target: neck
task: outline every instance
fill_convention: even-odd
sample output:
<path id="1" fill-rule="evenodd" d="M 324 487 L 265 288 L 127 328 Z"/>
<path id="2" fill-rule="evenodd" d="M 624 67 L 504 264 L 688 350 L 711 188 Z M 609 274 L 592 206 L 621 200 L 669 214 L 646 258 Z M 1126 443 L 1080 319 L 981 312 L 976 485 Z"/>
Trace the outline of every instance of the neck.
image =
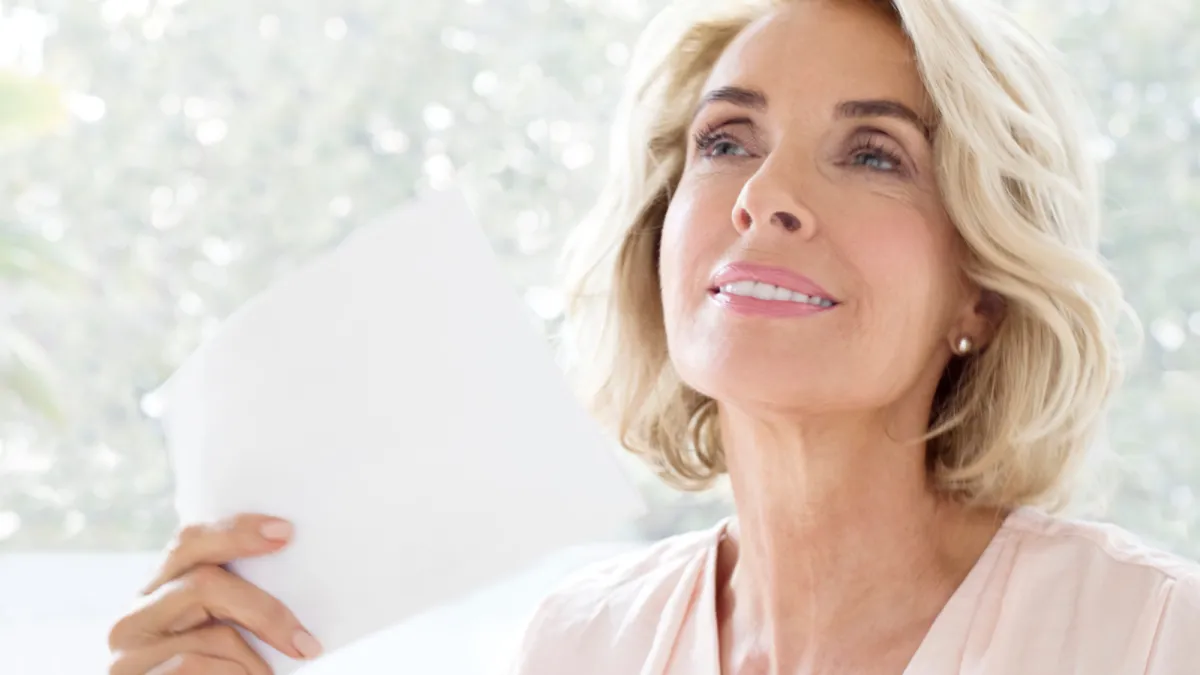
<path id="1" fill-rule="evenodd" d="M 928 487 L 923 444 L 910 441 L 924 433 L 919 414 L 904 430 L 862 419 L 762 420 L 723 406 L 720 423 L 738 518 L 721 552 L 723 613 L 728 628 L 743 634 L 737 643 L 758 645 L 756 657 L 770 660 L 773 672 L 791 672 L 804 663 L 827 659 L 837 644 L 855 647 L 855 635 L 924 631 L 995 533 L 995 524 L 981 525 L 980 516 L 935 495 Z"/>

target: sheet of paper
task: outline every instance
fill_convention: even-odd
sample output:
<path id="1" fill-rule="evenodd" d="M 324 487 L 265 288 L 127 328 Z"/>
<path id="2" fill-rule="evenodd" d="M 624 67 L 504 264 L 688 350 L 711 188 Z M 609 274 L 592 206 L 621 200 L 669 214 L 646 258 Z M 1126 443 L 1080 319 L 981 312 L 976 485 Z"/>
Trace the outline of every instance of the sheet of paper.
<path id="1" fill-rule="evenodd" d="M 463 601 L 444 605 L 435 610 L 376 632 L 302 668 L 294 675 L 392 675 L 412 673 L 422 675 L 510 675 L 521 645 L 524 629 L 537 604 L 569 575 L 588 565 L 634 551 L 650 544 L 626 542 L 577 547 L 549 557 L 520 574 L 472 595 Z"/>
<path id="2" fill-rule="evenodd" d="M 331 651 L 522 569 L 548 553 L 576 544 L 613 538 L 641 511 L 641 503 L 612 453 L 611 445 L 574 398 L 528 311 L 507 280 L 461 194 L 433 193 L 378 225 L 359 230 L 336 249 L 256 298 L 226 321 L 216 335 L 185 362 L 160 391 L 166 406 L 163 421 L 176 478 L 176 505 L 183 522 L 210 521 L 243 512 L 265 512 L 291 519 L 298 529 L 293 544 L 276 556 L 235 563 L 233 570 L 283 600 Z M 255 641 L 277 674 L 291 673 L 301 664 Z"/>

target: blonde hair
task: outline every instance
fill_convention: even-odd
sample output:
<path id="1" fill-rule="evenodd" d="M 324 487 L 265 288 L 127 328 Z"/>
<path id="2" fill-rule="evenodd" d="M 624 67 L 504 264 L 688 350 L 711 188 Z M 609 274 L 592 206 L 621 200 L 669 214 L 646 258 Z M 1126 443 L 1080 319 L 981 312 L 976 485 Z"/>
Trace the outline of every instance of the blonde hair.
<path id="1" fill-rule="evenodd" d="M 909 37 L 917 67 L 938 116 L 934 150 L 942 199 L 968 250 L 964 271 L 977 285 L 1003 298 L 1006 313 L 988 350 L 949 366 L 935 399 L 926 448 L 932 483 L 939 491 L 976 504 L 1009 507 L 1033 503 L 1060 507 L 1069 495 L 1068 478 L 1097 430 L 1120 371 L 1114 321 L 1125 307 L 1119 287 L 1099 258 L 1100 184 L 1085 149 L 1085 107 L 1052 53 L 1024 31 L 1002 9 L 974 0 L 896 0 L 869 2 L 892 17 Z M 668 357 L 657 266 L 657 251 L 663 218 L 684 169 L 687 127 L 707 76 L 726 47 L 751 22 L 790 0 L 724 3 L 724 13 L 697 11 L 698 6 L 675 4 L 656 17 L 636 48 L 630 80 L 613 128 L 609 178 L 593 211 L 567 242 L 567 315 L 563 336 L 571 371 L 599 418 L 614 427 L 623 446 L 646 460 L 668 482 L 683 489 L 702 489 L 726 470 L 714 402 L 681 382 Z"/>

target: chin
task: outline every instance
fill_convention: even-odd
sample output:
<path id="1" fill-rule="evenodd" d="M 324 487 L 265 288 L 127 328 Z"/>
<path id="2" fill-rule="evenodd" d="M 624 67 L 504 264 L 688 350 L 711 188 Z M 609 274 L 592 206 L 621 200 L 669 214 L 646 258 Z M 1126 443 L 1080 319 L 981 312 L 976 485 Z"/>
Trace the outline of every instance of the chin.
<path id="1" fill-rule="evenodd" d="M 690 363 L 675 362 L 675 367 L 681 378 L 688 386 L 710 398 L 735 405 L 787 409 L 801 408 L 828 397 L 828 391 L 822 396 L 821 387 L 814 386 L 813 373 L 805 373 L 803 369 L 792 371 L 780 368 L 778 363 L 748 354 L 746 358 L 728 357 Z"/>
<path id="2" fill-rule="evenodd" d="M 696 391 L 723 404 L 754 414 L 788 414 L 811 413 L 815 414 L 863 410 L 885 406 L 895 387 L 889 385 L 888 378 L 855 372 L 840 360 L 841 366 L 831 368 L 832 358 L 812 358 L 799 362 L 794 358 L 775 358 L 767 351 L 732 350 L 719 353 L 708 351 L 672 358 L 675 369 L 684 383 Z"/>

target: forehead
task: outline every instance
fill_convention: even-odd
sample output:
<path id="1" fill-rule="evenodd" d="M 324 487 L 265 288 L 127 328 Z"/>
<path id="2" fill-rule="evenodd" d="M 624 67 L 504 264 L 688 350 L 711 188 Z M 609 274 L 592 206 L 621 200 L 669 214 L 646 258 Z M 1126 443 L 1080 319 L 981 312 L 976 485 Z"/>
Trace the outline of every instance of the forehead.
<path id="1" fill-rule="evenodd" d="M 931 112 L 909 42 L 899 26 L 879 10 L 855 0 L 801 0 L 792 2 L 754 22 L 735 39 L 717 61 L 707 81 L 706 89 L 730 84 L 759 89 L 772 101 L 800 97 L 807 100 L 887 98 L 896 100 L 922 113 Z"/>

